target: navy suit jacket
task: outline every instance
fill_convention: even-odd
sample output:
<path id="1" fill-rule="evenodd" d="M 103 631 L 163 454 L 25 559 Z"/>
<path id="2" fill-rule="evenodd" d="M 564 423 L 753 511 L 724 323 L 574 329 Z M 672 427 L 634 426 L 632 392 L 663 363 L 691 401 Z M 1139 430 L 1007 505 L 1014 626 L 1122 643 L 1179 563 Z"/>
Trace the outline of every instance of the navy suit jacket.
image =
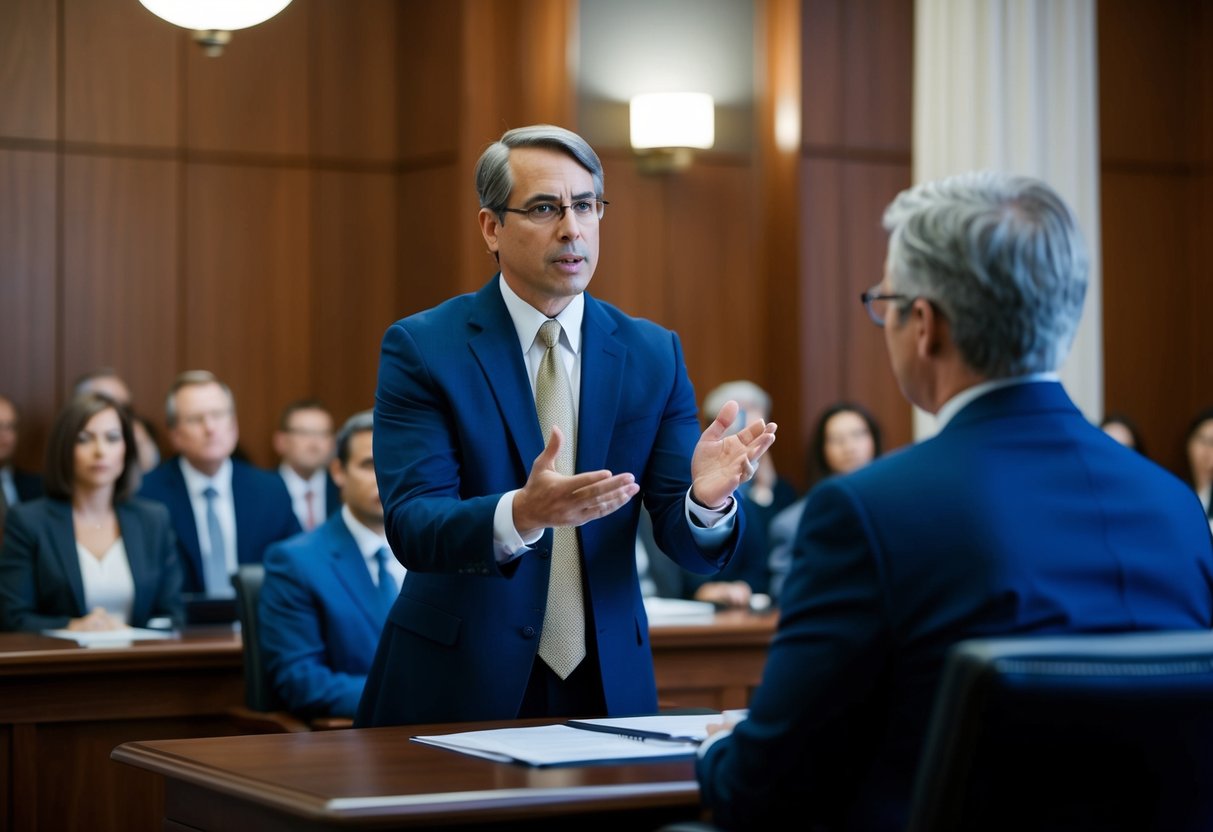
<path id="1" fill-rule="evenodd" d="M 66 628 L 70 619 L 88 614 L 73 525 L 71 504 L 66 500 L 43 498 L 13 506 L 8 513 L 4 544 L 0 556 L 0 621 L 4 630 L 29 631 Z M 134 595 L 129 625 L 144 627 L 150 618 L 160 616 L 180 617 L 181 610 L 181 571 L 169 516 L 163 505 L 135 498 L 117 504 L 116 513 L 134 584 Z"/>
<path id="2" fill-rule="evenodd" d="M 260 640 L 271 687 L 288 711 L 307 719 L 319 716 L 354 716 L 389 608 L 381 600 L 364 559 L 340 513 L 309 532 L 272 545 L 264 554 L 265 577 L 259 599 Z"/>
<path id="3" fill-rule="evenodd" d="M 384 336 L 375 409 L 374 453 L 389 542 L 408 571 L 401 594 L 390 613 L 356 721 L 360 726 L 512 718 L 517 715 L 536 655 L 546 603 L 552 536 L 549 528 L 532 550 L 502 566 L 494 559 L 493 516 L 501 494 L 522 487 L 544 444 L 522 350 L 495 276 L 484 288 L 393 324 Z M 633 472 L 652 518 L 656 539 L 666 553 L 694 572 L 715 572 L 731 557 L 745 523 L 740 512 L 720 553 L 707 555 L 696 545 L 684 515 L 691 456 L 700 435 L 694 396 L 676 334 L 647 321 L 633 318 L 587 295 L 585 299 L 576 471 Z M 607 709 L 612 714 L 653 712 L 657 704 L 648 630 L 634 559 L 639 502 L 634 499 L 614 513 L 579 527 L 591 622 L 586 634 L 598 656 Z"/>
<path id="4" fill-rule="evenodd" d="M 823 481 L 811 493 L 797 536 L 792 568 L 781 597 L 781 618 L 748 719 L 707 749 L 697 768 L 703 802 L 722 828 L 772 828 L 791 811 L 806 827 L 901 830 L 906 822 L 913 779 L 946 649 L 960 639 L 1003 635 L 1209 628 L 1213 622 L 1213 542 L 1196 497 L 1179 479 L 1111 439 L 1084 418 L 1057 383 L 1040 382 L 997 389 L 968 404 L 933 438 L 882 458 L 852 474 Z"/>
<path id="5" fill-rule="evenodd" d="M 244 462 L 232 459 L 232 487 L 236 521 L 237 558 L 239 563 L 261 563 L 265 549 L 271 544 L 302 531 L 294 513 L 286 486 L 276 473 L 263 470 Z M 204 593 L 205 584 L 200 545 L 195 519 L 178 456 L 162 463 L 144 477 L 139 496 L 159 501 L 168 507 L 176 534 L 183 570 L 183 592 Z"/>
<path id="6" fill-rule="evenodd" d="M 20 502 L 26 502 L 42 497 L 44 492 L 42 477 L 38 474 L 14 468 L 12 472 L 14 484 Z"/>

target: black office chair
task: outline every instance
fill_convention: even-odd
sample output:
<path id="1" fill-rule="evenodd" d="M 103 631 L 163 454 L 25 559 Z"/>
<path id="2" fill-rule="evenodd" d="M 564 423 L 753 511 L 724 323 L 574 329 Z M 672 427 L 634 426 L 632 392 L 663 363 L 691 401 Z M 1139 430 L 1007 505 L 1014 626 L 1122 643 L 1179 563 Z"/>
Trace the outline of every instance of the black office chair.
<path id="1" fill-rule="evenodd" d="M 973 640 L 952 647 L 940 684 L 917 776 L 909 832 L 947 832 L 951 830 L 1068 830 L 1183 832 L 1213 829 L 1213 632 L 1197 631 Z"/>
<path id="2" fill-rule="evenodd" d="M 258 617 L 259 594 L 264 580 L 264 567 L 260 564 L 242 564 L 232 578 L 243 643 L 243 668 L 245 683 L 245 707 L 232 710 L 229 715 L 247 730 L 259 733 L 301 732 L 352 726 L 352 720 L 341 718 L 318 718 L 306 723 L 286 711 L 281 701 L 274 693 L 266 672 L 259 638 Z"/>

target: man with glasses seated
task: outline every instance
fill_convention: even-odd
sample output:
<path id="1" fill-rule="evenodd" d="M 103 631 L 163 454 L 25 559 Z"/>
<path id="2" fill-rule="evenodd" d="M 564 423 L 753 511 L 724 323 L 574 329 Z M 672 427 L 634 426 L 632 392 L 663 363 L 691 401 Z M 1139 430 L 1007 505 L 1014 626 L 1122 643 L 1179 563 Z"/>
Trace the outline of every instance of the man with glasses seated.
<path id="1" fill-rule="evenodd" d="M 341 509 L 342 504 L 338 486 L 329 472 L 329 466 L 335 451 L 335 442 L 332 415 L 320 400 L 302 399 L 290 403 L 282 411 L 278 427 L 273 436 L 274 449 L 280 458 L 278 472 L 291 496 L 293 509 L 304 531 L 311 531 Z"/>
<path id="2" fill-rule="evenodd" d="M 596 268 L 605 206 L 602 164 L 584 139 L 557 126 L 540 125 L 510 130 L 487 148 L 476 166 L 480 230 L 500 269 L 483 288 L 392 324 L 383 338 L 374 420 L 375 459 L 390 545 L 408 571 L 400 596 L 390 612 L 358 712 L 357 726 L 655 712 L 657 701 L 648 630 L 636 568 L 635 543 L 641 499 L 651 514 L 656 541 L 666 554 L 693 572 L 714 573 L 734 554 L 745 522 L 732 495 L 773 442 L 775 427 L 758 420 L 725 437 L 739 406 L 730 400 L 703 434 L 677 335 L 595 299 L 585 291 Z"/>
<path id="3" fill-rule="evenodd" d="M 239 436 L 233 391 L 209 371 L 195 370 L 181 373 L 172 384 L 166 400 L 166 421 L 170 443 L 177 454 L 144 476 L 140 496 L 162 502 L 168 507 L 175 531 L 184 575 L 183 592 L 227 599 L 234 594 L 229 578 L 239 564 L 260 563 L 267 545 L 302 531 L 285 486 L 279 476 L 232 457 Z"/>
<path id="4" fill-rule="evenodd" d="M 913 780 L 946 650 L 961 639 L 1003 635 L 1206 629 L 1213 623 L 1213 544 L 1198 500 L 1180 479 L 1104 434 L 1070 401 L 1056 373 L 1073 342 L 1088 282 L 1088 258 L 1075 218 L 1060 197 L 1043 182 L 1023 177 L 978 172 L 916 187 L 897 196 L 884 215 L 890 238 L 884 280 L 861 299 L 882 333 L 894 375 L 907 400 L 938 417 L 936 436 L 819 483 L 810 493 L 796 536 L 791 570 L 780 594 L 781 619 L 746 719 L 709 737 L 696 764 L 701 796 L 715 823 L 726 829 L 778 829 L 789 816 L 805 829 L 904 830 Z M 1040 769 L 1051 762 L 1031 748 L 1009 766 Z M 1060 783 L 1088 772 L 1056 772 Z M 1077 821 L 1067 828 L 1096 828 Z"/>

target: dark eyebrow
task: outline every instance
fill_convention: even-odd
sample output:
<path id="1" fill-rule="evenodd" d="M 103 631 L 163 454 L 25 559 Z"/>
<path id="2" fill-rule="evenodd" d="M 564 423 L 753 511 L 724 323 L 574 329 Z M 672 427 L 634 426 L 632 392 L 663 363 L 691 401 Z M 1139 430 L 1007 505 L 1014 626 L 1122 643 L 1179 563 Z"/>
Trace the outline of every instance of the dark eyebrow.
<path id="1" fill-rule="evenodd" d="M 523 204 L 529 206 L 538 203 L 544 203 L 548 202 L 555 203 L 559 203 L 559 197 L 551 194 L 536 194 L 526 200 Z M 595 193 L 591 191 L 572 195 L 570 198 L 570 202 L 582 201 L 588 199 L 596 198 Z"/>

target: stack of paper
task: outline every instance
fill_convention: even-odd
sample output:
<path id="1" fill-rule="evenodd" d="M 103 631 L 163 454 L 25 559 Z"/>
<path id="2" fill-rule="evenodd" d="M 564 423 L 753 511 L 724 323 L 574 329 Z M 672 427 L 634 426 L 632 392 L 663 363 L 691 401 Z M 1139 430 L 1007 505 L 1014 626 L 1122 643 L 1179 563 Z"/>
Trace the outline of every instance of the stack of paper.
<path id="1" fill-rule="evenodd" d="M 64 629 L 44 630 L 43 635 L 75 641 L 79 646 L 99 646 L 108 647 L 129 644 L 135 641 L 172 638 L 173 633 L 165 631 L 130 627 L 125 627 L 120 629 L 91 631 L 75 631 Z"/>
<path id="2" fill-rule="evenodd" d="M 715 615 L 715 606 L 709 602 L 655 597 L 644 597 L 645 611 L 651 625 L 690 623 L 711 623 Z"/>

